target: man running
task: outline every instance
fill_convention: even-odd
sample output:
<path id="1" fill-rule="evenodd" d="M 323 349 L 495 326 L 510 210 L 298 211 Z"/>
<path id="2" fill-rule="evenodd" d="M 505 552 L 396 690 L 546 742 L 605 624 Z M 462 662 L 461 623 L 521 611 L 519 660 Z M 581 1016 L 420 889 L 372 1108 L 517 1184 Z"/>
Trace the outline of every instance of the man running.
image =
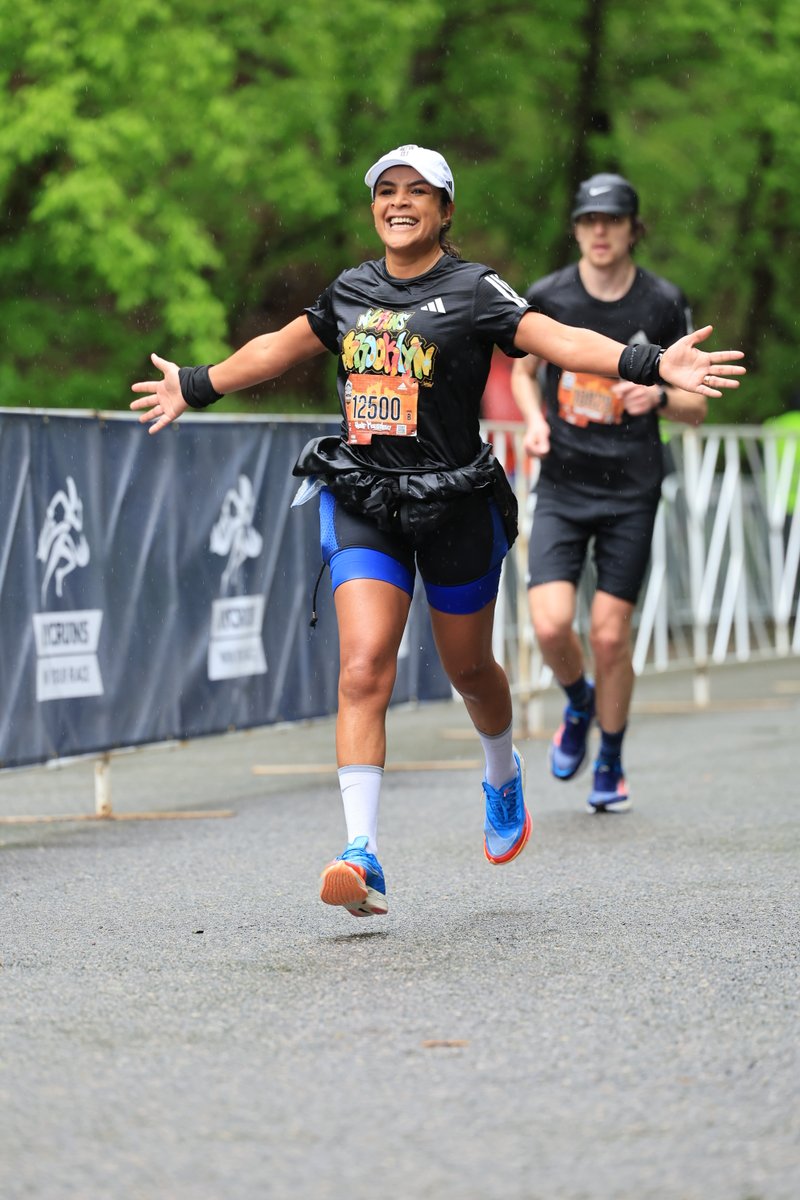
<path id="1" fill-rule="evenodd" d="M 705 396 L 663 384 L 647 385 L 563 369 L 531 354 L 515 362 L 510 386 L 527 424 L 525 452 L 541 460 L 529 557 L 529 605 L 537 641 L 567 700 L 562 722 L 551 743 L 550 764 L 553 775 L 564 782 L 576 776 L 585 762 L 590 724 L 598 718 L 600 742 L 588 804 L 589 811 L 625 811 L 631 804 L 622 764 L 622 748 L 633 690 L 631 620 L 649 560 L 652 534 L 664 472 L 659 417 L 698 426 L 706 416 Z M 580 260 L 534 283 L 525 296 L 532 307 L 562 323 L 593 330 L 634 347 L 652 342 L 669 346 L 693 329 L 687 301 L 678 287 L 636 265 L 632 254 L 643 233 L 637 193 L 626 179 L 616 174 L 596 174 L 579 185 L 571 214 Z M 591 538 L 597 578 L 589 635 L 594 664 L 594 680 L 587 677 L 582 645 L 574 629 L 577 589 Z"/>

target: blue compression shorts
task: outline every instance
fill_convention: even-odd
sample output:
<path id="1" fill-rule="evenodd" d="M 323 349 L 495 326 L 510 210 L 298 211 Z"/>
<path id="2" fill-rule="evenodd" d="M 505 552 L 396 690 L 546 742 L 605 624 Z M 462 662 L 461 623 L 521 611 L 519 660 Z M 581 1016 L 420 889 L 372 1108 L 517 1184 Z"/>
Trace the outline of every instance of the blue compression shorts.
<path id="1" fill-rule="evenodd" d="M 327 488 L 320 495 L 320 536 L 323 559 L 330 569 L 333 590 L 348 580 L 360 578 L 380 580 L 392 584 L 413 596 L 415 571 L 419 569 L 429 605 L 439 611 L 452 614 L 468 614 L 479 611 L 495 598 L 498 591 L 502 562 L 509 548 L 501 517 L 494 500 L 479 493 L 468 496 L 458 505 L 457 516 L 443 522 L 415 552 L 403 534 L 383 532 L 369 519 L 346 511 Z"/>

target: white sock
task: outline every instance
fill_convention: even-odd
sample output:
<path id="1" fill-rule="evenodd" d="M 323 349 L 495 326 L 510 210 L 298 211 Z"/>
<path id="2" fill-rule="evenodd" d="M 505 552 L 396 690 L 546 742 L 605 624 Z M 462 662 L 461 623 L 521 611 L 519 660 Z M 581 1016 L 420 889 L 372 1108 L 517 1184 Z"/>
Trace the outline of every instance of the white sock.
<path id="1" fill-rule="evenodd" d="M 477 730 L 483 748 L 486 760 L 485 778 L 487 783 L 494 788 L 498 789 L 515 778 L 517 769 L 516 762 L 513 755 L 513 722 L 505 731 L 498 735 L 487 735 Z"/>
<path id="2" fill-rule="evenodd" d="M 368 839 L 367 851 L 377 856 L 377 829 L 382 781 L 384 772 L 382 767 L 371 765 L 349 765 L 338 769 L 339 780 L 347 830 L 348 843 L 357 837 L 365 835 Z"/>

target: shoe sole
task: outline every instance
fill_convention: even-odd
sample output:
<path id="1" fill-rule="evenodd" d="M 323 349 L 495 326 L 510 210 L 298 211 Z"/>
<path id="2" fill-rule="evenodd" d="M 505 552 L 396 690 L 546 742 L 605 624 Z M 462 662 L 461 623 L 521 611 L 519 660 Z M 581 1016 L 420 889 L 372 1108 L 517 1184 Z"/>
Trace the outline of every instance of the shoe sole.
<path id="1" fill-rule="evenodd" d="M 359 869 L 343 861 L 333 861 L 321 873 L 320 899 L 328 905 L 345 907 L 353 916 L 384 915 L 388 910 L 388 905 L 385 895 L 368 886 Z"/>
<path id="2" fill-rule="evenodd" d="M 617 801 L 612 800 L 594 803 L 590 800 L 587 800 L 586 808 L 589 813 L 603 813 L 626 812 L 631 810 L 632 804 L 630 797 L 626 797 Z"/>
<path id="3" fill-rule="evenodd" d="M 525 847 L 529 839 L 532 828 L 532 819 L 530 814 L 526 807 L 525 812 L 525 821 L 522 833 L 517 843 L 507 852 L 501 856 L 494 856 L 490 853 L 484 836 L 484 853 L 487 860 L 493 865 L 504 865 L 517 857 Z"/>

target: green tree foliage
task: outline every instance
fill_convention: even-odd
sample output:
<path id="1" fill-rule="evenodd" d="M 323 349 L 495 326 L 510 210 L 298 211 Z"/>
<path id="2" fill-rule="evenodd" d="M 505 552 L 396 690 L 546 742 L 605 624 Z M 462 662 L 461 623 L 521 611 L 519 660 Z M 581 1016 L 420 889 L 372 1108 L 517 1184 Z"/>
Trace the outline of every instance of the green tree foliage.
<path id="1" fill-rule="evenodd" d="M 249 336 L 293 318 L 343 266 L 378 252 L 362 173 L 381 152 L 404 141 L 441 147 L 456 171 L 456 235 L 467 257 L 492 263 L 520 288 L 574 256 L 567 215 L 575 183 L 593 170 L 620 169 L 636 183 L 650 230 L 640 261 L 684 286 L 699 322 L 716 324 L 715 343 L 743 346 L 754 374 L 736 398 L 716 402 L 714 419 L 757 419 L 779 410 L 798 385 L 796 294 L 800 101 L 793 77 L 800 49 L 800 9 L 795 0 L 763 0 L 758 6 L 726 0 L 663 0 L 655 10 L 629 0 L 457 0 L 406 0 L 401 4 L 229 0 L 95 0 L 0 0 L 0 404 L 126 407 L 129 381 L 142 375 L 153 348 L 182 362 L 212 361 Z M 331 362 L 324 360 L 258 392 L 261 402 L 276 410 L 297 402 L 330 410 Z"/>

